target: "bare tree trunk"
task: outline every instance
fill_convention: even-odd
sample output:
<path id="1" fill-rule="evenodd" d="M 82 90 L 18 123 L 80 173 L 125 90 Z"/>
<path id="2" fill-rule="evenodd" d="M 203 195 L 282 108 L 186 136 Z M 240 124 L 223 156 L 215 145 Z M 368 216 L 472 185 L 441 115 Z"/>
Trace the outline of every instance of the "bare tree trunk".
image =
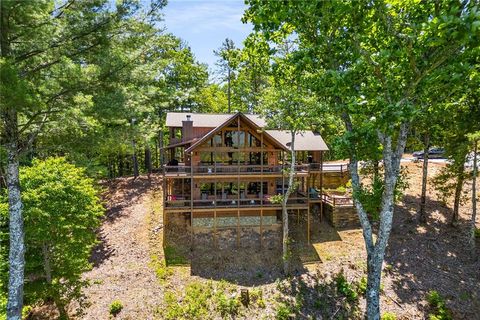
<path id="1" fill-rule="evenodd" d="M 23 304 L 23 291 L 24 279 L 25 257 L 23 210 L 23 206 L 21 198 L 21 194 L 19 173 L 18 120 L 17 113 L 13 110 L 6 110 L 3 115 L 5 126 L 7 145 L 6 144 L 7 154 L 7 183 L 9 210 L 9 240 L 10 245 L 9 252 L 9 282 L 8 291 L 7 318 L 10 320 L 20 320 Z"/>
<path id="2" fill-rule="evenodd" d="M 383 145 L 384 175 L 384 190 L 382 197 L 380 215 L 380 223 L 376 241 L 373 240 L 373 234 L 372 227 L 367 214 L 362 204 L 357 198 L 358 193 L 361 189 L 361 185 L 358 170 L 358 162 L 356 155 L 355 146 L 351 148 L 350 169 L 354 194 L 353 200 L 356 208 L 363 231 L 367 254 L 367 276 L 366 307 L 367 311 L 366 318 L 370 320 L 380 320 L 380 295 L 381 273 L 385 252 L 392 226 L 394 206 L 394 192 L 400 170 L 400 160 L 405 148 L 408 132 L 408 123 L 403 123 L 400 128 L 395 148 L 392 145 L 392 136 L 383 134 L 379 132 L 379 139 Z M 342 117 L 344 120 L 347 131 L 352 132 L 353 128 L 349 114 L 344 113 Z"/>
<path id="3" fill-rule="evenodd" d="M 132 140 L 132 147 L 133 151 L 132 158 L 133 168 L 133 172 L 134 178 L 137 178 L 139 175 L 138 161 L 136 151 L 136 145 L 135 140 Z"/>
<path id="4" fill-rule="evenodd" d="M 476 223 L 477 207 L 476 209 L 477 204 L 476 197 L 477 197 L 476 190 L 476 184 L 478 171 L 477 164 L 478 141 L 476 139 L 474 142 L 473 171 L 472 182 L 472 192 L 471 196 L 472 206 L 471 229 L 470 234 L 470 245 L 472 249 L 473 255 L 475 258 L 475 237 Z"/>
<path id="5" fill-rule="evenodd" d="M 291 161 L 289 173 L 289 182 L 288 187 L 283 198 L 282 205 L 282 212 L 283 234 L 283 244 L 282 249 L 284 274 L 288 275 L 290 271 L 289 264 L 290 260 L 289 245 L 289 239 L 288 235 L 289 231 L 288 216 L 288 211 L 287 206 L 289 197 L 295 189 L 294 181 L 295 173 L 295 146 L 294 148 L 296 130 L 291 130 L 291 143 L 290 147 L 291 157 Z"/>
<path id="6" fill-rule="evenodd" d="M 227 84 L 227 88 L 228 106 L 228 113 L 232 112 L 231 111 L 231 70 L 229 66 L 228 68 L 228 74 L 227 79 L 228 83 Z"/>
<path id="7" fill-rule="evenodd" d="M 147 145 L 146 144 L 145 151 L 145 157 L 144 162 L 145 168 L 149 174 L 150 173 L 152 172 L 152 167 L 151 152 L 150 147 Z"/>
<path id="8" fill-rule="evenodd" d="M 118 176 L 121 177 L 124 175 L 124 157 L 122 153 L 121 152 L 118 156 Z"/>
<path id="9" fill-rule="evenodd" d="M 462 191 L 464 182 L 464 168 L 465 166 L 464 161 L 460 164 L 458 164 L 457 179 L 455 190 L 454 198 L 453 217 L 452 215 L 451 225 L 455 225 L 458 223 L 459 217 L 459 212 L 461 196 Z"/>
<path id="10" fill-rule="evenodd" d="M 429 149 L 429 143 L 430 137 L 429 133 L 425 133 L 424 144 L 423 164 L 422 179 L 422 184 L 420 204 L 419 213 L 419 221 L 422 223 L 426 223 L 427 219 L 425 210 L 426 202 L 427 181 L 428 175 L 428 171 Z"/>

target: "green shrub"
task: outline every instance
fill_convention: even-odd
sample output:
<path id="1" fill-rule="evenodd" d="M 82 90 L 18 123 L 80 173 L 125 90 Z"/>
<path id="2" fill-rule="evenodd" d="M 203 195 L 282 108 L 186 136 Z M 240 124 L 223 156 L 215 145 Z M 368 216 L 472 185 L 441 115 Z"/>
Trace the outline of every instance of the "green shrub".
<path id="1" fill-rule="evenodd" d="M 278 305 L 275 318 L 278 320 L 288 320 L 294 312 L 293 307 L 288 304 L 284 302 L 283 302 Z"/>
<path id="2" fill-rule="evenodd" d="M 450 311 L 446 306 L 445 302 L 443 298 L 437 291 L 433 290 L 432 290 L 428 292 L 427 297 L 427 301 L 432 309 L 432 313 L 429 314 L 429 320 L 451 320 L 452 318 Z"/>
<path id="3" fill-rule="evenodd" d="M 71 164 L 64 158 L 48 158 L 44 160 L 33 160 L 31 167 L 20 167 L 20 171 L 25 229 L 25 278 L 35 280 L 25 282 L 25 301 L 31 305 L 47 300 L 55 300 L 53 305 L 60 309 L 71 301 L 82 297 L 82 289 L 87 283 L 82 276 L 84 272 L 91 269 L 90 260 L 92 249 L 98 241 L 95 231 L 100 224 L 104 210 L 97 190 L 94 185 L 94 181 L 87 176 L 84 169 L 78 168 Z M 7 212 L 6 198 L 0 197 L 0 225 Z M 0 226 L 0 255 L 4 255 L 3 242 L 6 237 L 2 226 Z M 0 287 L 3 287 L 4 277 L 3 259 L 0 257 Z M 38 275 L 45 275 L 45 263 L 49 264 L 49 277 L 39 277 Z"/>
<path id="4" fill-rule="evenodd" d="M 123 309 L 123 305 L 121 301 L 117 300 L 114 300 L 110 305 L 109 310 L 110 314 L 114 316 L 118 315 L 121 311 Z"/>
<path id="5" fill-rule="evenodd" d="M 357 284 L 357 293 L 361 295 L 365 295 L 365 294 L 367 290 L 367 276 L 366 278 L 365 276 L 361 278 Z"/>
<path id="6" fill-rule="evenodd" d="M 216 302 L 217 306 L 217 311 L 219 311 L 223 318 L 224 317 L 228 315 L 232 316 L 237 315 L 240 307 L 240 303 L 238 299 L 235 297 L 228 297 L 223 293 L 222 293 L 217 296 Z"/>
<path id="7" fill-rule="evenodd" d="M 353 302 L 358 300 L 358 295 L 356 291 L 354 289 L 353 285 L 348 282 L 345 277 L 342 271 L 334 278 L 336 284 L 337 292 L 342 295 L 346 297 L 348 301 Z"/>
<path id="8" fill-rule="evenodd" d="M 480 238 L 480 229 L 476 228 L 474 232 L 475 233 L 475 237 L 478 238 Z"/>
<path id="9" fill-rule="evenodd" d="M 264 308 L 266 307 L 265 301 L 263 299 L 263 292 L 260 288 L 258 289 L 253 289 L 250 294 L 250 297 L 252 302 L 257 304 L 258 307 L 263 309 Z"/>
<path id="10" fill-rule="evenodd" d="M 160 258 L 156 255 L 151 255 L 151 260 L 149 266 L 153 269 L 154 269 L 156 276 L 160 283 L 163 283 L 167 278 L 173 274 L 173 270 L 167 266 L 166 265 L 165 260 Z"/>
<path id="11" fill-rule="evenodd" d="M 396 315 L 393 313 L 388 312 L 384 313 L 381 317 L 381 320 L 396 320 Z"/>
<path id="12" fill-rule="evenodd" d="M 183 299 L 179 302 L 177 298 L 178 293 L 172 292 L 167 292 L 165 295 L 165 300 L 166 308 L 164 317 L 167 319 L 203 319 L 207 317 L 209 313 L 208 304 L 213 295 L 213 289 L 211 283 L 206 284 L 199 282 L 191 282 L 185 289 L 185 293 Z"/>

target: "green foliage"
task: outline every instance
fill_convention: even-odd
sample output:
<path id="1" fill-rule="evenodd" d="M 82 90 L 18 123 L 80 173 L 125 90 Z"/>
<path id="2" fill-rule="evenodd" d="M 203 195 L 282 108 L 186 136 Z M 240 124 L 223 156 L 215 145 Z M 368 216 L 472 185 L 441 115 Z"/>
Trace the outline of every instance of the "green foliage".
<path id="1" fill-rule="evenodd" d="M 266 306 L 265 302 L 263 298 L 263 293 L 262 289 L 258 288 L 259 289 L 253 289 L 250 293 L 251 302 L 257 304 L 258 307 L 264 309 Z"/>
<path id="2" fill-rule="evenodd" d="M 476 228 L 475 229 L 474 234 L 475 232 L 475 237 L 480 239 L 480 229 Z"/>
<path id="3" fill-rule="evenodd" d="M 213 295 L 213 288 L 211 283 L 205 284 L 198 282 L 191 282 L 185 289 L 185 293 L 180 303 L 176 293 L 169 291 L 165 293 L 165 300 L 166 308 L 163 316 L 168 320 L 185 319 L 200 319 L 208 318 L 209 310 L 209 302 Z"/>
<path id="4" fill-rule="evenodd" d="M 154 269 L 156 275 L 158 280 L 161 282 L 159 283 L 164 283 L 173 273 L 173 269 L 167 266 L 165 260 L 161 258 L 156 255 L 151 255 L 151 260 L 149 266 Z"/>
<path id="5" fill-rule="evenodd" d="M 284 196 L 280 194 L 271 196 L 270 197 L 269 199 L 272 204 L 281 204 L 283 201 L 284 200 Z"/>
<path id="6" fill-rule="evenodd" d="M 359 281 L 357 284 L 357 292 L 362 295 L 366 295 L 365 294 L 367 290 L 367 277 L 363 276 Z"/>
<path id="7" fill-rule="evenodd" d="M 445 301 L 441 295 L 436 291 L 432 290 L 428 292 L 427 297 L 427 301 L 432 309 L 432 313 L 429 314 L 429 319 L 432 320 L 451 320 L 452 318 L 451 314 L 447 307 L 446 306 Z"/>
<path id="8" fill-rule="evenodd" d="M 394 313 L 386 312 L 387 313 L 383 313 L 381 317 L 381 320 L 395 320 L 397 319 L 395 314 Z"/>
<path id="9" fill-rule="evenodd" d="M 372 177 L 372 183 L 369 185 L 362 185 L 360 190 L 358 190 L 355 194 L 357 198 L 362 204 L 365 210 L 371 217 L 372 221 L 378 221 L 380 218 L 380 212 L 382 201 L 382 197 L 384 189 L 384 184 L 383 177 L 380 175 Z M 405 170 L 401 170 L 400 174 L 398 177 L 394 192 L 394 201 L 396 202 L 400 201 L 401 198 L 405 189 L 408 188 L 407 173 Z"/>
<path id="10" fill-rule="evenodd" d="M 234 317 L 233 316 L 237 315 L 240 307 L 240 301 L 235 297 L 229 297 L 224 293 L 222 292 L 218 294 L 217 293 L 216 298 L 217 309 L 218 310 L 222 317 L 230 316 Z"/>
<path id="11" fill-rule="evenodd" d="M 39 300 L 54 299 L 57 306 L 62 305 L 81 295 L 81 288 L 86 284 L 81 277 L 82 273 L 90 269 L 91 265 L 89 261 L 91 250 L 96 243 L 95 231 L 103 214 L 103 208 L 92 180 L 85 175 L 85 171 L 70 164 L 63 158 L 49 158 L 45 160 L 33 160 L 31 167 L 22 167 L 20 173 L 23 193 L 26 242 L 26 277 L 32 277 L 37 280 L 26 283 L 26 302 L 33 304 Z M 7 207 L 4 202 L 0 208 L 2 216 L 6 215 Z"/>
<path id="12" fill-rule="evenodd" d="M 289 304 L 285 302 L 281 302 L 283 303 L 279 303 L 276 309 L 275 319 L 280 320 L 287 320 L 291 318 L 291 317 L 295 312 L 294 308 Z"/>
<path id="13" fill-rule="evenodd" d="M 342 271 L 335 276 L 334 280 L 335 280 L 337 292 L 347 298 L 348 301 L 353 302 L 357 301 L 358 299 L 358 295 L 354 287 L 355 286 L 348 282 L 343 273 Z"/>
<path id="14" fill-rule="evenodd" d="M 114 316 L 118 315 L 121 311 L 123 309 L 123 305 L 121 301 L 119 300 L 114 300 L 110 305 L 109 309 L 109 313 Z"/>

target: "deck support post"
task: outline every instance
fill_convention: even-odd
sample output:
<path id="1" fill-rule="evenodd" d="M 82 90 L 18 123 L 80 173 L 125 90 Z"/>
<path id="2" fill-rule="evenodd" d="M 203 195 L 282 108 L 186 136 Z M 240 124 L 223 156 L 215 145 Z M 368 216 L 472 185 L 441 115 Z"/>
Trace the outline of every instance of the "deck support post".
<path id="1" fill-rule="evenodd" d="M 323 217 L 323 151 L 320 151 L 320 220 L 322 223 Z"/>
<path id="2" fill-rule="evenodd" d="M 191 248 L 193 251 L 194 247 L 194 230 L 193 221 L 194 217 L 193 208 L 194 185 L 193 172 L 193 152 L 191 152 L 190 155 L 190 164 L 191 188 L 190 193 L 191 193 L 190 197 L 191 221 Z"/>
<path id="3" fill-rule="evenodd" d="M 238 117 L 237 120 L 237 172 L 237 209 L 237 248 L 241 247 L 240 246 L 240 117 Z"/>
<path id="4" fill-rule="evenodd" d="M 310 243 L 310 184 L 309 186 L 310 181 L 309 177 L 310 173 L 310 169 L 308 169 L 308 174 L 306 179 L 307 191 L 307 241 L 309 245 Z"/>
<path id="5" fill-rule="evenodd" d="M 260 193 L 260 243 L 260 248 L 263 248 L 263 204 L 264 194 L 263 185 L 264 165 L 264 159 L 263 138 L 263 128 L 260 133 L 261 137 L 261 152 L 260 156 L 261 164 L 261 172 Z M 268 189 L 268 181 L 267 183 L 267 191 Z"/>
<path id="6" fill-rule="evenodd" d="M 214 230 L 213 237 L 214 247 L 217 248 L 218 248 L 218 244 L 217 227 L 217 214 L 216 216 L 217 210 L 217 188 L 216 169 L 216 159 L 214 159 L 214 170 L 215 174 L 214 185 L 214 227 L 213 225 Z M 215 154 L 216 154 L 215 150 L 214 153 Z"/>

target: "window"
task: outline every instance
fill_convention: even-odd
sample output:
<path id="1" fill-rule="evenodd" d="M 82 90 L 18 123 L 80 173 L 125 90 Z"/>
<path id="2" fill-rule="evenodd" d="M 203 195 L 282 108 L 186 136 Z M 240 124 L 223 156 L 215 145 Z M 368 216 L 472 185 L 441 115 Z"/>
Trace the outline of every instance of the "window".
<path id="1" fill-rule="evenodd" d="M 252 195 L 256 195 L 260 197 L 261 197 L 261 189 L 262 183 L 258 182 L 249 182 L 247 188 L 247 194 Z M 268 184 L 267 182 L 263 182 L 263 194 L 268 194 Z"/>
<path id="2" fill-rule="evenodd" d="M 246 135 L 244 131 L 232 130 L 234 131 L 225 131 L 224 134 L 225 147 L 238 148 L 244 148 L 245 146 L 245 139 Z"/>
<path id="3" fill-rule="evenodd" d="M 213 164 L 213 153 L 211 152 L 207 152 L 204 151 L 200 152 L 200 162 L 203 164 Z"/>
<path id="4" fill-rule="evenodd" d="M 217 133 L 216 133 L 214 137 L 212 139 L 212 146 L 219 147 L 223 146 L 222 145 L 222 133 L 221 131 Z"/>

